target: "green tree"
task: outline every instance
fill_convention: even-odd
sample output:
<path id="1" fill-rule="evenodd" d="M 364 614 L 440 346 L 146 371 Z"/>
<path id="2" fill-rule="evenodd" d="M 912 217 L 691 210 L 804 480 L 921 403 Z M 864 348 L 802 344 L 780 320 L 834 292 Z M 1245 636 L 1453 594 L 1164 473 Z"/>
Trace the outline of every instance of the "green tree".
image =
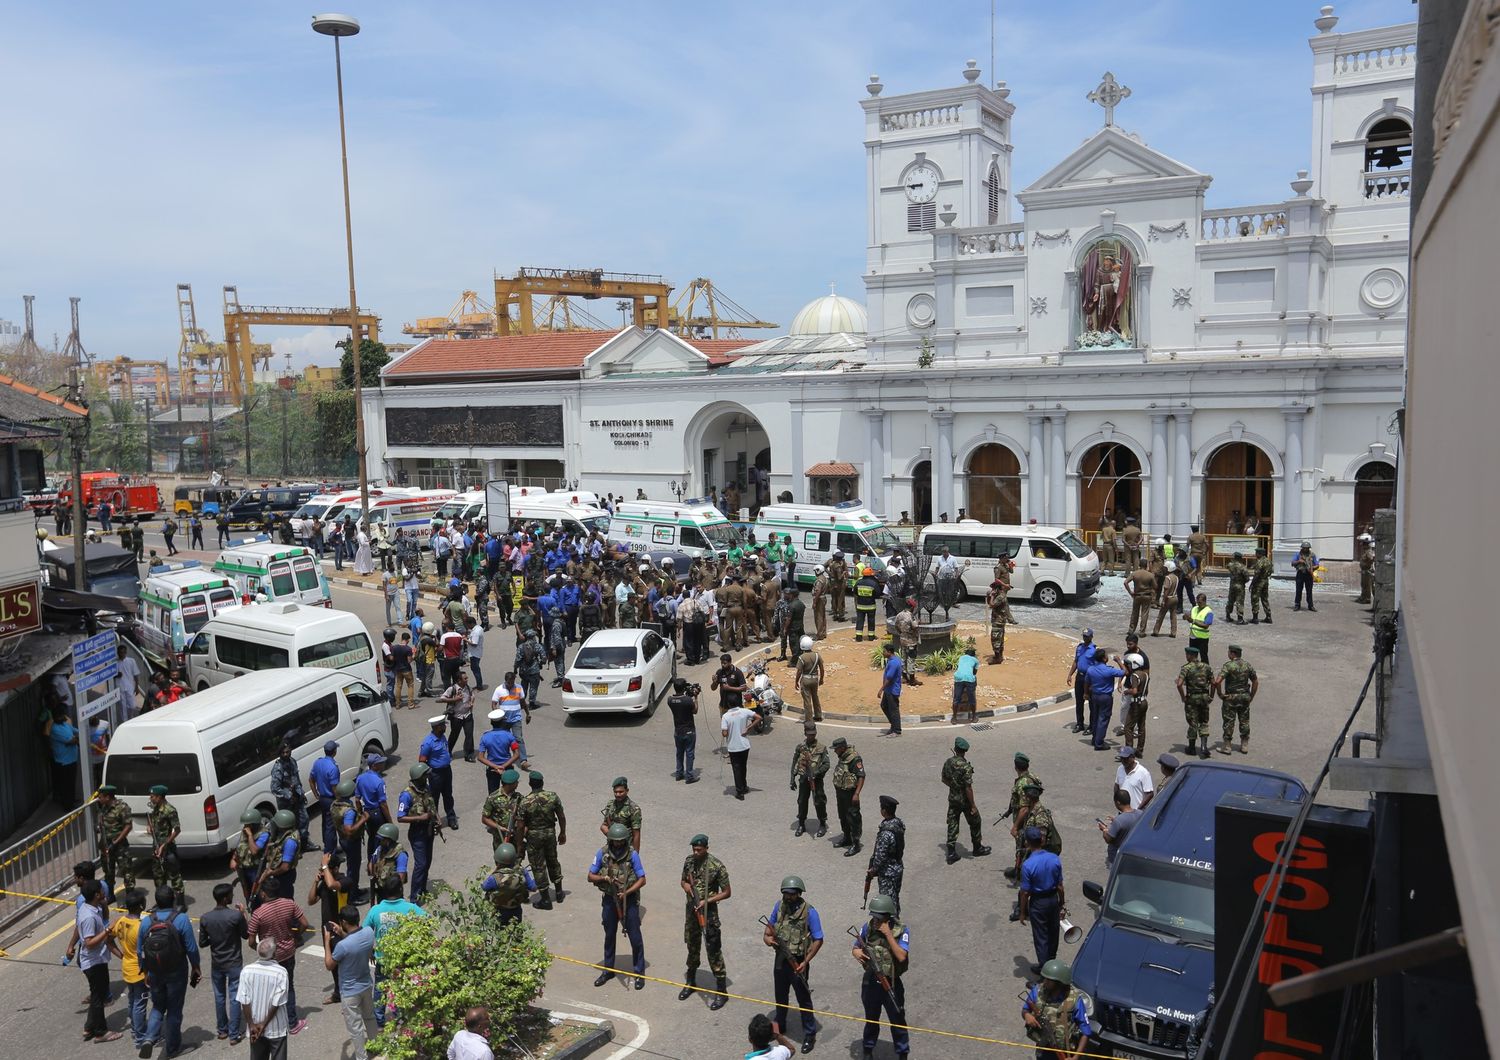
<path id="1" fill-rule="evenodd" d="M 502 1040 L 515 1029 L 517 1019 L 542 992 L 551 960 L 542 934 L 524 921 L 501 926 L 495 908 L 481 889 L 482 877 L 474 877 L 459 891 L 441 884 L 429 896 L 428 917 L 407 916 L 382 935 L 380 947 L 384 1002 L 396 1010 L 388 1017 L 383 1031 L 370 1040 L 370 1051 L 391 1060 L 437 1060 L 445 1055 L 455 1027 L 461 1026 L 466 1008 L 486 1006 L 491 1018 L 491 1040 Z"/>
<path id="2" fill-rule="evenodd" d="M 135 472 L 143 470 L 145 465 L 145 419 L 132 402 L 115 399 L 100 399 L 90 403 L 89 462 L 121 472 Z"/>
<path id="3" fill-rule="evenodd" d="M 391 359 L 384 344 L 378 341 L 362 338 L 359 349 L 361 361 L 361 382 L 363 387 L 377 387 L 380 383 L 380 371 Z M 339 389 L 352 390 L 354 385 L 353 356 L 348 339 L 335 344 L 341 351 Z"/>
<path id="4" fill-rule="evenodd" d="M 316 395 L 315 430 L 315 443 L 322 460 L 322 470 L 332 475 L 348 476 L 356 473 L 354 398 L 352 390 L 337 390 Z"/>

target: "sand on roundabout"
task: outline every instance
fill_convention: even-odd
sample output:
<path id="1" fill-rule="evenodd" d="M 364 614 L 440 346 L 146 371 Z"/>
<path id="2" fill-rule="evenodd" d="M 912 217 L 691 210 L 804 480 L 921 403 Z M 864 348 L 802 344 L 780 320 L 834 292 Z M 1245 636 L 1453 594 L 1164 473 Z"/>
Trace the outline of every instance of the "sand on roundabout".
<path id="1" fill-rule="evenodd" d="M 1068 690 L 1065 678 L 1073 657 L 1071 639 L 1050 631 L 1012 625 L 1008 627 L 1004 664 L 990 665 L 988 624 L 976 622 L 959 622 L 954 639 L 974 638 L 980 660 L 975 706 L 981 712 L 1047 699 Z M 871 656 L 886 640 L 855 642 L 852 628 L 839 628 L 814 645 L 824 659 L 825 679 L 819 694 L 824 714 L 883 719 L 879 708 L 881 672 L 871 666 Z M 919 674 L 922 684 L 904 686 L 900 705 L 903 717 L 945 715 L 952 711 L 952 672 L 938 675 Z M 794 670 L 775 658 L 775 646 L 771 646 L 766 672 L 790 710 L 800 711 L 801 697 L 795 686 Z M 739 664 L 745 667 L 756 658 L 751 655 Z"/>

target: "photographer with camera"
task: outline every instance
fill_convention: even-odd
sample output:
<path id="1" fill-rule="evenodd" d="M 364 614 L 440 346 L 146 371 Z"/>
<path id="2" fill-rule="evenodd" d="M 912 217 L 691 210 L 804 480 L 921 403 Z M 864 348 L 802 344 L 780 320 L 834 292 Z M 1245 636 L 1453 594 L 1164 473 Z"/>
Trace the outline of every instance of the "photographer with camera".
<path id="1" fill-rule="evenodd" d="M 684 780 L 689 784 L 696 783 L 699 778 L 694 766 L 696 743 L 696 716 L 698 712 L 698 698 L 701 693 L 701 685 L 688 682 L 684 677 L 675 677 L 673 683 L 673 693 L 666 701 L 672 713 L 675 749 L 675 763 L 674 780 Z"/>

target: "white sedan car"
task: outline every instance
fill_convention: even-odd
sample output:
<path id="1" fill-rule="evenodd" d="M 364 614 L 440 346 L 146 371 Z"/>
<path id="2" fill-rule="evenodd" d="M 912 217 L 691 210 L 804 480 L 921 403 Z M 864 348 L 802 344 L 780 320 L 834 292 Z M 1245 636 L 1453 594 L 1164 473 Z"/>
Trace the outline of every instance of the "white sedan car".
<path id="1" fill-rule="evenodd" d="M 650 713 L 661 698 L 669 693 L 676 670 L 674 649 L 659 634 L 647 629 L 609 629 L 595 632 L 581 645 L 564 678 L 562 689 L 562 705 L 566 713 L 621 711 L 632 713 Z"/>

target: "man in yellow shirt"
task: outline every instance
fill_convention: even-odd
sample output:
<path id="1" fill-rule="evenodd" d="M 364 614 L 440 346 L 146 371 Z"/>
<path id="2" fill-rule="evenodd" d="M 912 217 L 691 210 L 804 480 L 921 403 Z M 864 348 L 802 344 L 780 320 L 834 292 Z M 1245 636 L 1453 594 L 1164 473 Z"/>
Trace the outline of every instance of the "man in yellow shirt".
<path id="1" fill-rule="evenodd" d="M 109 929 L 121 956 L 121 973 L 127 989 L 129 1020 L 134 1047 L 139 1048 L 144 1044 L 147 1028 L 149 993 L 146 977 L 139 965 L 137 943 L 146 903 L 144 891 L 133 888 L 123 892 L 122 897 L 126 913 L 115 920 Z"/>

